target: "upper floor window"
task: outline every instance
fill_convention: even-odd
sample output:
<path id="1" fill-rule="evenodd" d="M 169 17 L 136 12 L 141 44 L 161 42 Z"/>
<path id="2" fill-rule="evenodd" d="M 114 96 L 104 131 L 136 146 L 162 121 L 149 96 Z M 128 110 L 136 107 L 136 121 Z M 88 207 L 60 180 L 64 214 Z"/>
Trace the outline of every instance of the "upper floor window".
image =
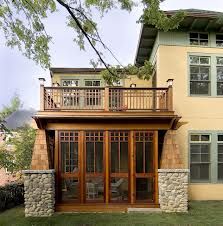
<path id="1" fill-rule="evenodd" d="M 190 33 L 190 45 L 195 45 L 208 46 L 209 38 L 207 33 Z"/>
<path id="2" fill-rule="evenodd" d="M 62 86 L 73 87 L 77 87 L 78 85 L 78 80 L 70 79 L 69 80 L 65 79 L 67 80 L 62 80 Z"/>
<path id="3" fill-rule="evenodd" d="M 190 94 L 193 95 L 210 95 L 210 57 L 202 56 L 190 56 Z"/>
<path id="4" fill-rule="evenodd" d="M 99 80 L 85 80 L 85 86 L 92 87 L 100 87 L 101 85 L 101 81 Z"/>
<path id="5" fill-rule="evenodd" d="M 191 134 L 190 137 L 190 175 L 191 181 L 209 181 L 210 177 L 210 154 L 211 140 L 211 136 L 208 134 Z"/>
<path id="6" fill-rule="evenodd" d="M 216 34 L 216 46 L 221 47 L 223 47 L 223 34 Z"/>
<path id="7" fill-rule="evenodd" d="M 217 57 L 217 95 L 223 95 L 223 57 Z"/>

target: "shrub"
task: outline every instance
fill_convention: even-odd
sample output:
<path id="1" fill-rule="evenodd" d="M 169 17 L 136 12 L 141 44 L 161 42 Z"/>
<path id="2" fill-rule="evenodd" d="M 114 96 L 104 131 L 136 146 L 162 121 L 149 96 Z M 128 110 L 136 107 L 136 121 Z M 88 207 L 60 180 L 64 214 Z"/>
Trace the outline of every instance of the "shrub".
<path id="1" fill-rule="evenodd" d="M 0 211 L 11 208 L 20 204 L 24 203 L 24 185 L 21 183 L 13 183 L 0 187 Z"/>

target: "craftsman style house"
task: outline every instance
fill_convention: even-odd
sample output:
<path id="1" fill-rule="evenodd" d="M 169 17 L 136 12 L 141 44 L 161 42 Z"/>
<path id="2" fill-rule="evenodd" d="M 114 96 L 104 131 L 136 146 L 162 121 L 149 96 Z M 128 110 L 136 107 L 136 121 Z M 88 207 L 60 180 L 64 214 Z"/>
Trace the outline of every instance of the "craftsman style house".
<path id="1" fill-rule="evenodd" d="M 219 18 L 221 13 L 198 10 L 186 10 L 187 14 L 177 31 L 163 32 L 151 26 L 142 26 L 135 63 L 140 66 L 148 58 L 154 65 L 154 72 L 151 81 L 142 81 L 130 75 L 119 83 L 111 87 L 107 86 L 100 75 L 101 69 L 71 68 L 51 68 L 52 87 L 45 87 L 42 78 L 40 88 L 40 110 L 34 117 L 39 128 L 36 139 L 30 171 L 24 171 L 26 216 L 50 215 L 55 211 L 130 211 L 136 208 L 159 208 L 164 211 L 186 212 L 188 198 L 194 200 L 218 200 L 223 199 L 223 98 L 223 24 Z M 167 11 L 166 15 L 172 15 L 176 11 Z"/>

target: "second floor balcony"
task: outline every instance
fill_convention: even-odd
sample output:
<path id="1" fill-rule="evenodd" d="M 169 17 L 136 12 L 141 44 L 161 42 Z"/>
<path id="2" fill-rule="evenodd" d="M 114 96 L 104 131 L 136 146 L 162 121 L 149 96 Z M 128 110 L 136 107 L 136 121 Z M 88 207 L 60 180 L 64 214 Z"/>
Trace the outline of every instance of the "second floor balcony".
<path id="1" fill-rule="evenodd" d="M 138 88 L 110 87 L 47 87 L 41 86 L 41 111 L 73 111 L 75 112 L 85 111 L 117 112 L 169 112 L 173 111 L 172 90 L 172 86 L 165 88 Z"/>

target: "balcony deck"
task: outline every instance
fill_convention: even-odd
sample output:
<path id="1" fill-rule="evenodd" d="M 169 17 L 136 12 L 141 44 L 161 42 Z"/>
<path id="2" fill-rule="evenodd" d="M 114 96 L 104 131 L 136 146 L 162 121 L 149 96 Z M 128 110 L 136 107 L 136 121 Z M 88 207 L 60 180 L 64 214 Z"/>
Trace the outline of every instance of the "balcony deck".
<path id="1" fill-rule="evenodd" d="M 43 84 L 40 88 L 41 95 L 40 102 L 40 110 L 34 117 L 39 127 L 43 127 L 43 124 L 50 123 L 67 123 L 71 120 L 80 123 L 86 122 L 88 120 L 96 120 L 105 121 L 109 119 L 111 123 L 114 120 L 119 120 L 119 124 L 123 122 L 120 120 L 137 120 L 143 122 L 142 120 L 150 120 L 151 123 L 157 123 L 163 121 L 173 124 L 173 119 L 178 121 L 179 117 L 175 115 L 173 110 L 172 87 L 158 88 L 138 88 L 110 87 L 52 87 L 44 87 Z"/>
<path id="2" fill-rule="evenodd" d="M 81 112 L 88 111 L 117 112 L 163 112 L 172 111 L 172 95 L 169 91 L 170 88 L 135 88 L 99 87 L 86 88 L 68 87 L 44 87 L 43 98 L 43 103 L 42 110 L 47 111 L 76 111 Z"/>

